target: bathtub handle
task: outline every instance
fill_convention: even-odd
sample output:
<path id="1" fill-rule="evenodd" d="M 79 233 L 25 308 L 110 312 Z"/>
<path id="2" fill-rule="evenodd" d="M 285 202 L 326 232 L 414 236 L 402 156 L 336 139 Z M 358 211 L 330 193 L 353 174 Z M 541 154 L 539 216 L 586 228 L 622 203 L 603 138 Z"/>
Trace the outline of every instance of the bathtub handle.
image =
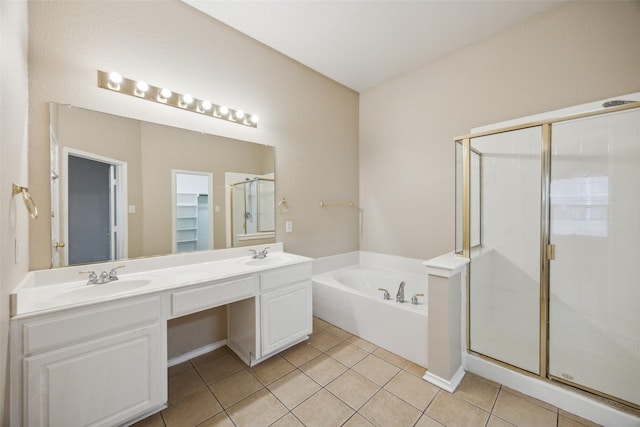
<path id="1" fill-rule="evenodd" d="M 384 300 L 390 300 L 390 295 L 387 289 L 381 288 L 377 289 L 384 292 L 383 297 Z"/>
<path id="2" fill-rule="evenodd" d="M 411 304 L 417 305 L 418 303 L 418 297 L 422 297 L 425 295 L 422 293 L 418 293 L 413 296 L 412 296 L 411 300 Z"/>

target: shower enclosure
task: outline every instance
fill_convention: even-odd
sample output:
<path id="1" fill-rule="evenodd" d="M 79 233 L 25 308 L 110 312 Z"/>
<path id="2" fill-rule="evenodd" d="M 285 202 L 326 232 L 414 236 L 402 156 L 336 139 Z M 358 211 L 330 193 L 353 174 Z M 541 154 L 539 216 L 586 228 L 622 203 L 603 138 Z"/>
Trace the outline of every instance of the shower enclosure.
<path id="1" fill-rule="evenodd" d="M 274 180 L 262 178 L 254 178 L 239 182 L 231 185 L 231 225 L 233 237 L 233 246 L 240 246 L 240 241 L 244 238 L 254 238 L 261 233 L 273 233 L 275 229 L 275 184 Z"/>
<path id="2" fill-rule="evenodd" d="M 635 265 L 640 258 L 640 103 L 633 103 L 602 110 L 471 135 L 456 140 L 456 251 L 471 259 L 467 288 L 467 346 L 470 351 L 508 367 L 574 386 L 640 409 L 640 283 Z"/>

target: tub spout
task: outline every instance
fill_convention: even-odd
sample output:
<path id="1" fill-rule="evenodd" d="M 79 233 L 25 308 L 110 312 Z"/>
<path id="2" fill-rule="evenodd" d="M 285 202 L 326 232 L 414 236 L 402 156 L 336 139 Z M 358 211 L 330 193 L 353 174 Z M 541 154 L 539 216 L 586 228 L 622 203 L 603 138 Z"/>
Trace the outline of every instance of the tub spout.
<path id="1" fill-rule="evenodd" d="M 390 295 L 387 289 L 381 288 L 377 289 L 384 292 L 383 297 L 384 300 L 388 300 L 390 299 Z"/>
<path id="2" fill-rule="evenodd" d="M 401 281 L 398 291 L 396 295 L 396 302 L 400 302 L 401 303 L 405 301 L 404 298 L 404 290 L 405 282 L 403 281 Z"/>

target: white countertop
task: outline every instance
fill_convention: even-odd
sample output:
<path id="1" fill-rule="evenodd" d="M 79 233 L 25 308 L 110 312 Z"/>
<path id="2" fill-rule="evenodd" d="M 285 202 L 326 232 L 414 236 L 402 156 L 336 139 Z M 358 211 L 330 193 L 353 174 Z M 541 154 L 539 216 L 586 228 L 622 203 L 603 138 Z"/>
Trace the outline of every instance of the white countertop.
<path id="1" fill-rule="evenodd" d="M 215 254 L 216 260 L 203 262 L 201 253 L 199 262 L 189 263 L 189 257 L 178 255 L 184 265 L 170 266 L 162 269 L 162 265 L 177 264 L 173 256 L 159 257 L 150 260 L 134 260 L 105 264 L 87 265 L 79 267 L 30 272 L 12 294 L 12 318 L 21 317 L 122 298 L 141 295 L 208 282 L 240 277 L 267 270 L 308 262 L 313 259 L 280 251 L 269 252 L 264 261 L 254 262 L 250 256 L 236 256 L 240 253 L 247 253 L 247 248 L 243 248 L 242 252 L 235 249 L 222 254 Z M 109 271 L 114 265 L 124 265 L 135 272 L 127 274 L 125 269 L 119 271 L 119 280 L 101 284 L 87 284 L 87 274 L 83 274 L 83 280 L 77 280 L 79 270 L 95 270 L 98 275 L 103 271 Z M 75 280 L 64 280 L 65 276 Z"/>

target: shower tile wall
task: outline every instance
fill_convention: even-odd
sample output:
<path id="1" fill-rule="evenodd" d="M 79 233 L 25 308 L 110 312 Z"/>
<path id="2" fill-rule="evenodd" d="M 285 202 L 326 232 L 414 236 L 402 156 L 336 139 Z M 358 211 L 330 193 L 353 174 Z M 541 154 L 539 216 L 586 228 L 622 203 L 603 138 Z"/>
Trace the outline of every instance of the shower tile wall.
<path id="1" fill-rule="evenodd" d="M 470 300 L 471 304 L 471 349 L 535 373 L 539 372 L 539 345 L 540 243 L 541 127 L 471 139 L 472 147 L 482 153 L 481 190 L 482 199 L 481 206 L 482 248 L 472 251 Z"/>

